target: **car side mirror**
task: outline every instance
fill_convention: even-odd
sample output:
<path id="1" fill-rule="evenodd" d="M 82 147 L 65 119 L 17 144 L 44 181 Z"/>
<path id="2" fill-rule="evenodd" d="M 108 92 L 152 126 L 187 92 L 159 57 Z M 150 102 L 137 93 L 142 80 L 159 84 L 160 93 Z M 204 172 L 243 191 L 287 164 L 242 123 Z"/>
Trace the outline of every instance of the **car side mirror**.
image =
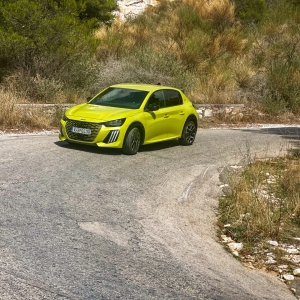
<path id="1" fill-rule="evenodd" d="M 145 109 L 145 111 L 156 111 L 160 109 L 158 108 L 160 108 L 158 103 L 150 103 L 150 105 L 149 103 Z"/>

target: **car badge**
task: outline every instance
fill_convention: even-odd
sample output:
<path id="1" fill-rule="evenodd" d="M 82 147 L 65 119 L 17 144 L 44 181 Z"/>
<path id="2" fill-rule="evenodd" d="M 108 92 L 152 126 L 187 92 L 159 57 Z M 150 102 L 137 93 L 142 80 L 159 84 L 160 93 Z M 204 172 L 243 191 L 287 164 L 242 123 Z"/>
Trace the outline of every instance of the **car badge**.
<path id="1" fill-rule="evenodd" d="M 85 121 L 87 119 L 80 119 L 81 121 Z"/>

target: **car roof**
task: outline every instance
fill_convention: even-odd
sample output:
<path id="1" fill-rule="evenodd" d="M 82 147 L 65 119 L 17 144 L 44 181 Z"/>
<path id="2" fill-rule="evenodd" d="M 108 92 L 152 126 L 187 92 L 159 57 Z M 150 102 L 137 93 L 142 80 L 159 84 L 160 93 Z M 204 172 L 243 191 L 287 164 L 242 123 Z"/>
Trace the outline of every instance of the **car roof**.
<path id="1" fill-rule="evenodd" d="M 159 85 L 150 84 L 134 83 L 122 83 L 120 84 L 116 84 L 111 86 L 111 87 L 122 88 L 134 89 L 139 90 L 148 91 L 152 91 L 162 89 L 172 89 L 179 90 L 177 89 L 172 87 Z"/>

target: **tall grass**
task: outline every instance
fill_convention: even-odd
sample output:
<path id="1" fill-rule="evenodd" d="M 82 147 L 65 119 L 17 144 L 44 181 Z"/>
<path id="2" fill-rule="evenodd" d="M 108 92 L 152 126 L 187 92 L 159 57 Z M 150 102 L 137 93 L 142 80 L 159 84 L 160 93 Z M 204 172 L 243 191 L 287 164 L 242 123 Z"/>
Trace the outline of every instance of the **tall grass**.
<path id="1" fill-rule="evenodd" d="M 14 93 L 0 88 L 0 129 L 4 130 L 16 129 L 23 130 L 46 129 L 57 128 L 58 120 L 62 117 L 58 110 L 56 114 L 50 115 L 46 113 L 41 111 L 33 110 L 29 107 L 21 109 L 17 106 L 17 102 L 18 103 L 27 101 L 19 97 Z"/>
<path id="2" fill-rule="evenodd" d="M 160 63 L 165 69 L 159 73 L 166 74 L 165 82 L 169 83 L 172 77 L 174 82 L 178 82 L 172 68 L 168 66 L 168 61 L 177 61 L 177 65 L 181 65 L 181 70 L 187 70 L 191 80 L 187 76 L 180 79 L 187 82 L 181 86 L 189 85 L 189 95 L 195 103 L 243 103 L 258 107 L 262 104 L 267 113 L 276 114 L 287 111 L 299 113 L 299 32 L 300 13 L 296 6 L 287 1 L 279 1 L 267 7 L 263 4 L 263 11 L 259 11 L 259 5 L 257 1 L 254 11 L 249 2 L 244 8 L 240 6 L 240 1 L 216 0 L 211 1 L 199 0 L 185 0 L 183 1 L 162 1 L 160 5 L 148 9 L 145 14 L 124 23 L 116 22 L 109 28 L 103 28 L 97 33 L 102 42 L 97 55 L 98 59 L 103 61 L 109 57 L 118 60 L 129 61 L 136 69 L 143 68 L 146 72 L 153 73 L 153 65 L 141 65 L 141 59 L 144 63 L 148 58 L 149 51 L 156 55 L 160 57 Z M 239 7 L 239 16 L 244 15 L 244 19 L 239 19 L 235 10 L 235 1 Z M 141 53 L 140 49 L 150 50 Z M 251 15 L 254 21 L 251 24 Z"/>
<path id="3" fill-rule="evenodd" d="M 124 23 L 118 21 L 108 28 L 103 28 L 96 33 L 97 37 L 101 39 L 101 45 L 98 49 L 97 57 L 99 61 L 116 60 L 129 61 L 133 68 L 142 69 L 150 74 L 159 74 L 163 84 L 176 84 L 185 89 L 195 102 L 204 103 L 218 102 L 217 103 L 240 102 L 240 97 L 234 97 L 237 86 L 235 79 L 235 73 L 232 67 L 238 58 L 244 55 L 248 45 L 248 41 L 243 34 L 240 26 L 234 25 L 234 5 L 229 0 L 208 2 L 204 0 L 197 1 L 193 0 L 180 1 L 162 2 L 160 6 L 148 9 L 146 13 Z M 145 81 L 147 77 L 139 78 Z"/>
<path id="4" fill-rule="evenodd" d="M 251 245 L 269 239 L 274 239 L 280 241 L 284 241 L 296 236 L 299 232 L 300 202 L 300 180 L 299 176 L 300 168 L 300 157 L 287 157 L 285 158 L 279 158 L 266 161 L 258 161 L 247 166 L 240 176 L 238 180 L 232 183 L 232 191 L 231 195 L 225 197 L 220 200 L 219 208 L 221 215 L 220 220 L 221 224 L 232 224 L 226 230 L 226 234 L 236 240 Z"/>

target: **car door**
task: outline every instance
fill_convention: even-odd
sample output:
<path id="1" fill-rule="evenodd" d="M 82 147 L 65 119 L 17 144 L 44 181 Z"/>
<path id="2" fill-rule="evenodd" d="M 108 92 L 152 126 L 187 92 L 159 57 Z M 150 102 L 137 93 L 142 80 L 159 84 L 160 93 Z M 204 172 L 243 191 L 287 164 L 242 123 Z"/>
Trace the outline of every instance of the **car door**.
<path id="1" fill-rule="evenodd" d="M 167 134 L 168 138 L 176 138 L 181 136 L 183 127 L 185 123 L 186 119 L 186 106 L 185 106 L 181 95 L 179 91 L 173 90 L 166 90 L 168 89 L 164 90 L 165 104 L 166 105 L 165 112 L 165 117 L 167 120 L 166 124 L 167 126 Z"/>
<path id="2" fill-rule="evenodd" d="M 168 135 L 168 119 L 165 107 L 165 103 L 164 94 L 162 90 L 160 90 L 153 93 L 150 97 L 145 107 L 144 115 L 145 129 L 145 137 L 144 144 L 163 140 L 167 139 Z M 148 109 L 152 103 L 159 103 L 159 109 L 154 111 Z"/>

